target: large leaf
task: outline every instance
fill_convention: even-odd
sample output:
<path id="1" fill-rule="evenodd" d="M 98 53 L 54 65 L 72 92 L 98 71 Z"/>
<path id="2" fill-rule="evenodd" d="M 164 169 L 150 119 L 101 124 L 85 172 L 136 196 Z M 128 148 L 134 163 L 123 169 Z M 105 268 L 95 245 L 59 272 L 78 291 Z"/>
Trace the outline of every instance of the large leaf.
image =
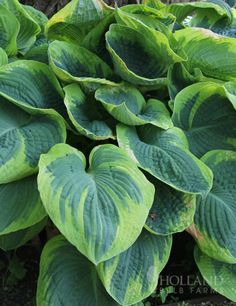
<path id="1" fill-rule="evenodd" d="M 42 109 L 46 110 L 50 109 L 54 109 L 61 114 L 65 116 L 66 111 L 63 102 L 63 92 L 55 76 L 47 65 L 38 62 L 27 60 L 18 60 L 0 68 L 0 94 L 17 105 L 32 113 L 36 112 L 37 113 Z"/>
<path id="2" fill-rule="evenodd" d="M 166 107 L 161 101 L 154 99 L 150 99 L 146 102 L 139 90 L 132 86 L 124 84 L 124 85 L 113 87 L 109 86 L 105 86 L 98 89 L 95 94 L 95 98 L 101 102 L 106 110 L 117 120 L 128 125 L 143 125 L 149 123 L 162 128 L 167 129 L 173 126 L 170 116 L 169 112 Z"/>
<path id="3" fill-rule="evenodd" d="M 47 24 L 46 29 L 46 33 L 49 39 L 55 40 L 56 39 L 63 40 L 68 38 L 72 41 L 81 41 L 89 31 L 93 29 L 104 17 L 108 15 L 112 12 L 112 8 L 108 7 L 102 0 L 73 0 L 69 3 L 52 17 Z"/>
<path id="4" fill-rule="evenodd" d="M 236 170 L 236 152 L 219 150 L 215 150 L 207 153 L 201 160 L 212 169 L 214 176 L 213 187 L 209 194 L 204 198 L 198 197 L 194 224 L 188 231 L 193 235 L 202 251 L 209 256 L 218 260 L 230 263 L 236 263 L 236 178 L 234 174 Z"/>
<path id="5" fill-rule="evenodd" d="M 202 1 L 179 3 L 173 3 L 162 8 L 161 11 L 162 12 L 170 13 L 177 17 L 177 21 L 180 23 L 188 16 L 193 15 L 193 18 L 191 18 L 189 25 L 193 27 L 195 26 L 207 28 L 211 27 L 218 23 L 222 21 L 225 25 L 231 23 L 233 18 L 232 13 L 230 8 L 225 1 L 219 0 L 212 0 L 210 1 Z"/>
<path id="6" fill-rule="evenodd" d="M 204 82 L 191 85 L 182 90 L 175 98 L 174 107 L 173 118 L 174 125 L 180 127 L 185 133 L 188 139 L 191 152 L 197 156 L 200 157 L 208 151 L 216 149 L 221 149 L 236 150 L 236 113 L 230 102 L 227 98 L 223 87 L 217 83 L 209 82 Z"/>
<path id="7" fill-rule="evenodd" d="M 194 253 L 195 260 L 198 267 L 203 277 L 209 285 L 212 288 L 216 291 L 225 296 L 232 301 L 236 302 L 236 264 L 229 264 L 214 260 L 206 255 L 200 251 L 200 249 L 196 247 Z"/>
<path id="8" fill-rule="evenodd" d="M 66 42 L 54 41 L 49 46 L 49 58 L 50 64 L 53 70 L 60 79 L 66 82 L 73 82 L 75 81 L 84 84 L 84 83 L 93 86 L 89 83 L 96 84 L 113 84 L 113 82 L 109 81 L 111 78 L 113 73 L 109 66 L 99 58 L 99 57 L 88 50 L 82 47 L 77 46 L 74 44 Z"/>
<path id="9" fill-rule="evenodd" d="M 17 43 L 16 43 L 18 32 L 19 34 L 20 25 L 17 19 L 7 8 L 2 5 L 0 5 L 0 27 L 1 31 L 0 40 L 0 47 L 4 49 L 8 55 L 15 55 L 17 52 Z"/>
<path id="10" fill-rule="evenodd" d="M 115 138 L 111 127 L 112 119 L 109 115 L 103 108 L 100 103 L 96 101 L 92 95 L 86 96 L 80 88 L 79 85 L 74 83 L 64 87 L 65 95 L 65 103 L 70 119 L 78 132 L 92 139 L 99 140 L 111 138 Z"/>
<path id="11" fill-rule="evenodd" d="M 180 191 L 192 193 L 206 194 L 211 189 L 212 183 L 212 174 L 209 168 L 202 162 L 189 152 L 187 140 L 183 132 L 177 128 L 172 128 L 165 131 L 150 125 L 136 129 L 119 124 L 117 128 L 117 136 L 119 145 L 126 150 L 137 164 L 137 165 L 165 183 Z"/>
<path id="12" fill-rule="evenodd" d="M 33 45 L 36 39 L 36 37 L 40 32 L 40 28 L 38 24 L 34 20 L 27 12 L 24 8 L 19 2 L 18 0 L 0 0 L 0 4 L 4 6 L 15 15 L 20 25 L 19 34 L 18 32 L 17 39 L 17 47 L 19 51 L 24 53 L 26 51 Z"/>
<path id="13" fill-rule="evenodd" d="M 156 190 L 155 195 L 154 201 L 152 207 L 149 212 L 149 215 L 145 227 L 152 233 L 159 235 L 169 235 L 174 233 L 181 232 L 191 225 L 193 223 L 196 206 L 196 196 L 192 194 L 189 194 L 178 191 L 159 181 L 155 179 L 150 180 L 154 185 Z"/>
<path id="14" fill-rule="evenodd" d="M 209 30 L 203 29 L 191 28 L 180 30 L 175 32 L 175 37 L 185 53 L 187 54 L 188 58 L 186 63 L 186 67 L 191 74 L 194 68 L 199 68 L 202 72 L 205 75 L 213 78 L 225 80 L 236 80 L 236 40 L 233 38 L 226 37 L 216 34 Z"/>
<path id="15" fill-rule="evenodd" d="M 153 235 L 145 230 L 144 229 L 140 236 L 130 248 L 122 253 L 98 265 L 98 273 L 108 293 L 121 305 L 130 305 L 136 303 L 149 296 L 155 289 L 157 285 L 159 274 L 166 264 L 169 258 L 172 242 L 172 237 L 168 236 L 164 237 Z"/>
<path id="16" fill-rule="evenodd" d="M 37 187 L 37 181 L 36 176 L 31 176 L 20 180 L 6 184 L 0 184 L 0 207 L 1 211 L 0 220 L 0 235 L 6 234 L 26 228 L 31 226 L 37 223 L 45 217 L 46 215 Z"/>
<path id="17" fill-rule="evenodd" d="M 86 171 L 86 161 L 84 155 L 79 151 L 67 145 L 62 144 L 54 146 L 47 155 L 41 155 L 39 166 L 39 174 L 38 185 L 43 203 L 50 217 L 58 228 L 72 244 L 76 246 L 78 250 L 96 264 L 112 257 L 127 249 L 137 238 L 141 232 L 152 204 L 154 195 L 154 189 L 151 183 L 149 183 L 143 174 L 121 149 L 113 145 L 102 145 L 94 148 L 90 155 L 90 167 Z"/>
<path id="18" fill-rule="evenodd" d="M 147 6 L 142 4 L 135 4 L 131 5 L 127 5 L 120 8 L 116 8 L 116 18 L 118 22 L 118 23 L 125 24 L 132 27 L 138 27 L 134 25 L 134 20 L 135 20 L 147 26 L 156 30 L 165 32 L 168 28 L 172 30 L 175 19 L 176 19 L 174 15 L 167 13 L 165 13 L 161 11 Z"/>
<path id="19" fill-rule="evenodd" d="M 44 218 L 44 219 L 37 223 L 27 228 L 22 229 L 18 231 L 12 232 L 8 234 L 1 235 L 0 238 L 0 249 L 2 249 L 5 251 L 14 250 L 24 245 L 30 240 L 34 238 L 35 236 L 41 232 L 46 225 L 48 220 L 48 218 Z"/>
<path id="20" fill-rule="evenodd" d="M 57 117 L 52 115 L 38 115 L 32 116 L 14 105 L 1 98 L 0 103 L 0 148 L 1 152 L 0 159 L 0 184 L 7 183 L 24 177 L 34 173 L 37 171 L 37 167 L 40 154 L 45 153 L 55 144 L 65 141 L 66 133 L 64 122 Z"/>
<path id="21" fill-rule="evenodd" d="M 46 245 L 42 253 L 40 263 L 40 272 L 37 289 L 37 306 L 56 306 L 60 305 L 81 306 L 119 306 L 106 292 L 97 274 L 96 267 L 62 236 L 57 236 L 50 240 Z"/>
<path id="22" fill-rule="evenodd" d="M 139 28 L 138 30 L 126 26 L 115 24 L 111 25 L 109 30 L 106 34 L 107 47 L 113 60 L 116 73 L 120 75 L 124 80 L 137 85 L 157 85 L 165 83 L 166 74 L 169 66 L 176 62 L 184 60 L 176 54 L 171 48 L 168 40 L 166 36 L 160 32 L 138 23 Z M 140 31 L 142 27 L 143 32 Z"/>

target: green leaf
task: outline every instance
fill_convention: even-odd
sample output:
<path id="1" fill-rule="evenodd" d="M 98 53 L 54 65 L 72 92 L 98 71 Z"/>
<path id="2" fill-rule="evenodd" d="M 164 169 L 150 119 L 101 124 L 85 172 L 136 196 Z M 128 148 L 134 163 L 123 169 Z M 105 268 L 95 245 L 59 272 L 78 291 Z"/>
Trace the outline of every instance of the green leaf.
<path id="1" fill-rule="evenodd" d="M 74 83 L 64 87 L 65 95 L 65 104 L 71 121 L 78 132 L 83 135 L 89 138 L 96 140 L 108 139 L 110 138 L 115 139 L 111 126 L 112 120 L 110 116 L 105 111 L 98 101 L 96 101 L 92 95 L 86 96 L 80 88 L 79 85 Z"/>
<path id="2" fill-rule="evenodd" d="M 52 109 L 65 116 L 66 110 L 63 101 L 63 92 L 57 79 L 48 66 L 42 63 L 28 60 L 18 60 L 0 68 L 0 94 L 15 104 L 32 113 L 49 113 L 49 108 L 51 113 L 56 113 Z"/>
<path id="3" fill-rule="evenodd" d="M 236 264 L 229 264 L 214 260 L 203 253 L 202 253 L 198 247 L 196 247 L 194 253 L 195 260 L 198 267 L 202 275 L 205 280 L 209 285 L 209 286 L 222 295 L 226 297 L 232 301 L 236 302 Z"/>
<path id="4" fill-rule="evenodd" d="M 184 60 L 176 54 L 170 47 L 168 39 L 164 34 L 139 23 L 138 24 L 138 30 L 125 26 L 116 24 L 112 24 L 109 30 L 106 34 L 107 47 L 113 61 L 116 73 L 122 77 L 125 80 L 136 85 L 157 85 L 165 83 L 165 79 L 168 68 L 170 66 L 174 63 Z M 165 55 L 163 58 L 163 52 Z"/>
<path id="5" fill-rule="evenodd" d="M 233 107 L 227 98 L 223 87 L 217 83 L 209 82 L 203 82 L 191 85 L 182 90 L 175 98 L 173 115 L 172 119 L 175 126 L 180 127 L 185 133 L 189 142 L 190 151 L 197 156 L 200 157 L 208 151 L 216 149 L 221 149 L 236 150 L 236 114 Z"/>
<path id="6" fill-rule="evenodd" d="M 8 183 L 14 180 L 17 180 L 37 172 L 38 161 L 41 153 L 46 153 L 50 148 L 50 147 L 57 143 L 64 142 L 66 137 L 66 132 L 64 122 L 57 117 L 50 115 L 37 115 L 33 116 L 25 112 L 2 98 L 0 100 L 0 146 L 1 150 L 0 161 L 0 184 Z"/>
<path id="7" fill-rule="evenodd" d="M 26 178 L 6 184 L 0 184 L 0 207 L 1 211 L 0 220 L 0 235 L 6 234 L 26 228 L 31 226 L 37 223 L 43 219 L 46 215 L 37 187 L 37 181 L 36 176 L 31 176 Z"/>
<path id="8" fill-rule="evenodd" d="M 148 218 L 145 226 L 147 230 L 154 234 L 161 235 L 169 235 L 175 233 L 184 231 L 188 227 L 193 223 L 196 206 L 196 196 L 194 195 L 185 193 L 175 190 L 167 185 L 155 179 L 150 180 L 154 185 L 156 190 L 155 195 L 154 201 L 151 209 L 150 209 Z"/>
<path id="9" fill-rule="evenodd" d="M 72 244 L 76 246 L 80 252 L 89 258 L 92 262 L 96 264 L 112 257 L 127 249 L 137 238 L 141 232 L 152 204 L 154 195 L 154 189 L 142 173 L 124 152 L 119 148 L 113 145 L 102 145 L 93 149 L 89 157 L 90 163 L 90 167 L 86 171 L 86 161 L 84 155 L 79 151 L 67 145 L 62 144 L 54 146 L 47 155 L 41 155 L 39 166 L 39 173 L 38 186 L 43 203 L 50 217 L 58 228 Z"/>
<path id="10" fill-rule="evenodd" d="M 117 135 L 119 146 L 127 151 L 137 165 L 168 185 L 178 190 L 185 192 L 192 193 L 207 194 L 211 188 L 212 184 L 212 173 L 209 168 L 192 154 L 188 149 L 188 145 L 187 140 L 183 132 L 179 129 L 175 127 L 166 131 L 150 125 L 144 127 L 140 127 L 136 129 L 119 124 L 117 128 Z"/>
<path id="11" fill-rule="evenodd" d="M 224 24 L 231 24 L 233 16 L 230 7 L 224 1 L 220 0 L 212 0 L 210 1 L 205 1 L 181 3 L 173 3 L 161 9 L 161 13 L 162 12 L 170 13 L 177 17 L 177 22 L 180 23 L 188 16 L 193 16 L 190 21 L 189 26 L 195 27 L 199 27 L 208 28 L 223 20 Z"/>
<path id="12" fill-rule="evenodd" d="M 108 84 L 112 85 L 115 83 L 110 80 L 113 74 L 113 73 L 109 66 L 99 58 L 99 57 L 88 50 L 82 47 L 77 46 L 74 44 L 66 42 L 54 41 L 49 46 L 49 61 L 52 68 L 56 75 L 62 80 L 66 82 L 79 82 L 79 83 L 91 86 L 97 86 L 100 84 Z"/>
<path id="13" fill-rule="evenodd" d="M 188 71 L 192 73 L 194 68 L 199 68 L 202 72 L 206 76 L 227 81 L 228 80 L 236 80 L 236 40 L 233 38 L 225 37 L 212 32 L 212 31 L 204 29 L 190 28 L 185 29 L 181 30 L 175 32 L 175 37 L 182 49 L 187 55 L 188 59 L 185 64 Z"/>
<path id="14" fill-rule="evenodd" d="M 108 6 L 101 0 L 73 0 L 69 3 L 52 17 L 47 24 L 46 29 L 46 34 L 49 40 L 64 40 L 64 38 L 69 37 L 69 40 L 81 41 L 89 31 L 96 27 L 99 22 L 106 16 L 110 14 L 114 10 Z"/>
<path id="15" fill-rule="evenodd" d="M 121 122 L 128 125 L 143 125 L 149 123 L 162 128 L 167 129 L 173 126 L 170 116 L 169 112 L 166 107 L 161 101 L 154 99 L 150 99 L 146 102 L 139 90 L 134 87 L 127 84 L 123 84 L 118 87 L 105 86 L 98 89 L 95 93 L 95 98 L 101 102 L 106 110 L 116 119 Z"/>
<path id="16" fill-rule="evenodd" d="M 0 46 L 5 50 L 8 55 L 15 55 L 17 52 L 17 42 L 16 44 L 17 36 L 18 34 L 20 29 L 20 25 L 17 19 L 14 15 L 14 14 L 10 12 L 7 8 L 2 5 L 0 5 L 0 25 L 1 29 Z"/>
<path id="17" fill-rule="evenodd" d="M 167 13 L 161 11 L 154 8 L 152 8 L 142 4 L 129 4 L 131 5 L 127 5 L 120 8 L 116 8 L 116 16 L 117 22 L 125 25 L 133 27 L 134 25 L 132 19 L 137 21 L 149 27 L 159 31 L 162 32 L 162 31 L 166 32 L 166 27 L 172 30 L 175 20 L 176 19 L 174 15 Z"/>
<path id="18" fill-rule="evenodd" d="M 0 47 L 0 67 L 6 65 L 8 62 L 8 57 L 5 51 Z"/>
<path id="19" fill-rule="evenodd" d="M 17 49 L 21 52 L 23 53 L 27 51 L 34 43 L 36 39 L 36 37 L 40 32 L 40 28 L 38 24 L 34 20 L 27 12 L 24 8 L 19 2 L 18 0 L 0 0 L 0 4 L 1 4 L 5 7 L 13 14 L 14 14 L 18 21 L 20 25 L 20 29 L 18 34 L 17 37 Z"/>
<path id="20" fill-rule="evenodd" d="M 236 178 L 234 174 L 236 170 L 236 152 L 219 150 L 209 151 L 201 160 L 212 169 L 214 176 L 213 186 L 211 191 L 205 198 L 197 197 L 196 213 L 195 216 L 194 225 L 188 231 L 193 235 L 202 251 L 214 259 L 230 263 L 236 263 L 236 203 Z"/>
<path id="21" fill-rule="evenodd" d="M 97 269 L 100 277 L 108 293 L 121 305 L 130 305 L 136 303 L 149 296 L 156 288 L 159 275 L 169 259 L 172 243 L 172 237 L 168 236 L 164 237 L 153 235 L 143 229 L 143 231 L 140 236 L 130 248 L 117 256 L 99 264 Z"/>
<path id="22" fill-rule="evenodd" d="M 60 235 L 50 240 L 43 249 L 40 262 L 40 272 L 37 289 L 37 306 L 49 306 L 67 305 L 74 306 L 82 305 L 91 306 L 119 306 L 106 292 L 96 272 L 96 267 L 62 236 Z"/>
<path id="23" fill-rule="evenodd" d="M 0 236 L 0 249 L 2 249 L 5 251 L 14 250 L 22 246 L 27 242 L 32 239 L 43 230 L 43 228 L 46 226 L 48 219 L 46 218 L 44 219 L 38 223 L 28 228 L 23 229 L 18 231 L 3 235 Z"/>

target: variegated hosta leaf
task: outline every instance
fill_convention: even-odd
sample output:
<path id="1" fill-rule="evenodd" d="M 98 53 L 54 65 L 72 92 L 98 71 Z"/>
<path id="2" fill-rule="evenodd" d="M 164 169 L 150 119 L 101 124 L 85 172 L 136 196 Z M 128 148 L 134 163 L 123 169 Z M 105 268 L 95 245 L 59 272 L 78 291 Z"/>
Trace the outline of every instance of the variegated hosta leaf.
<path id="1" fill-rule="evenodd" d="M 180 127 L 185 133 L 189 142 L 190 151 L 197 156 L 200 157 L 208 151 L 216 149 L 221 149 L 236 150 L 236 113 L 233 107 L 226 97 L 224 89 L 221 85 L 211 82 L 203 82 L 191 85 L 182 90 L 175 98 L 174 107 L 173 118 L 174 125 Z"/>
<path id="2" fill-rule="evenodd" d="M 1 32 L 0 43 L 0 47 L 4 49 L 8 55 L 16 55 L 17 51 L 17 43 L 16 43 L 18 32 L 19 34 L 20 25 L 17 19 L 14 15 L 14 14 L 10 12 L 7 8 L 0 4 L 0 24 Z"/>
<path id="3" fill-rule="evenodd" d="M 193 155 L 188 149 L 188 145 L 187 140 L 183 132 L 179 129 L 175 127 L 167 130 L 166 131 L 151 125 L 149 125 L 142 127 L 134 128 L 119 124 L 117 128 L 117 135 L 119 146 L 127 151 L 127 152 L 136 163 L 140 167 L 148 172 L 160 180 L 178 190 L 185 192 L 192 193 L 207 194 L 211 188 L 212 184 L 212 172 L 207 166 Z"/>
<path id="4" fill-rule="evenodd" d="M 199 248 L 196 246 L 194 253 L 195 260 L 198 267 L 203 277 L 210 287 L 221 294 L 225 296 L 232 301 L 236 302 L 236 264 L 230 264 L 215 260 L 201 252 Z"/>
<path id="5" fill-rule="evenodd" d="M 31 176 L 26 178 L 6 184 L 0 184 L 0 208 L 1 212 L 0 219 L 0 235 L 6 234 L 26 228 L 31 226 L 37 223 L 45 217 L 46 213 L 42 203 L 40 197 L 37 187 L 37 181 L 36 176 Z"/>
<path id="6" fill-rule="evenodd" d="M 18 32 L 17 39 L 17 49 L 21 52 L 23 53 L 29 49 L 34 43 L 36 39 L 36 37 L 40 32 L 40 26 L 34 20 L 27 12 L 24 8 L 19 2 L 18 0 L 0 0 L 0 4 L 4 6 L 6 8 L 13 14 L 14 14 L 18 21 L 20 25 L 19 34 Z"/>
<path id="7" fill-rule="evenodd" d="M 64 122 L 56 116 L 50 115 L 38 115 L 32 116 L 14 105 L 1 98 L 0 103 L 0 149 L 1 153 L 0 158 L 0 184 L 8 183 L 14 180 L 17 180 L 36 172 L 39 158 L 41 153 L 46 153 L 54 144 L 64 142 L 66 137 L 66 132 Z"/>
<path id="8" fill-rule="evenodd" d="M 78 84 L 73 83 L 64 87 L 65 95 L 65 104 L 71 121 L 78 132 L 87 137 L 92 139 L 99 140 L 111 138 L 115 138 L 112 128 L 112 119 L 109 115 L 100 104 L 100 103 L 96 101 L 92 95 L 86 96 L 80 88 Z"/>
<path id="9" fill-rule="evenodd" d="M 233 38 L 225 37 L 217 34 L 209 30 L 204 29 L 192 28 L 189 28 L 177 31 L 176 31 L 174 35 L 184 52 L 187 54 L 188 58 L 187 62 L 185 64 L 188 71 L 192 73 L 194 68 L 199 68 L 202 72 L 206 76 L 218 79 L 225 80 L 236 80 L 236 40 Z"/>
<path id="10" fill-rule="evenodd" d="M 86 306 L 119 306 L 107 293 L 98 277 L 96 270 L 96 267 L 62 236 L 60 235 L 50 240 L 43 249 L 40 262 L 40 272 L 37 289 L 37 306 L 53 306 L 64 305 L 77 306 L 81 305 Z"/>
<path id="11" fill-rule="evenodd" d="M 154 185 L 156 190 L 153 204 L 151 209 L 150 209 L 148 218 L 145 226 L 147 230 L 154 234 L 161 235 L 169 235 L 175 233 L 184 231 L 188 227 L 193 223 L 196 206 L 196 195 L 184 193 L 176 190 L 161 182 L 155 179 L 150 180 Z"/>
<path id="12" fill-rule="evenodd" d="M 202 76 L 201 71 L 196 69 L 193 74 L 190 74 L 183 64 L 181 63 L 177 63 L 175 64 L 169 68 L 167 78 L 168 76 L 168 88 L 169 94 L 171 99 L 174 99 L 177 94 L 183 89 L 188 86 L 201 80 Z"/>
<path id="13" fill-rule="evenodd" d="M 62 40 L 68 40 L 74 41 L 81 42 L 82 40 L 89 31 L 96 27 L 99 22 L 106 16 L 110 14 L 114 10 L 108 6 L 101 0 L 73 0 L 69 3 L 52 17 L 49 21 L 46 27 L 46 34 L 49 40 L 56 40 L 54 39 Z"/>
<path id="14" fill-rule="evenodd" d="M 17 105 L 32 113 L 38 113 L 45 109 L 44 113 L 49 113 L 48 109 L 54 109 L 65 117 L 66 111 L 63 101 L 63 92 L 57 79 L 48 66 L 42 63 L 28 60 L 17 60 L 0 68 L 0 95 L 3 96 Z"/>
<path id="15" fill-rule="evenodd" d="M 8 57 L 5 51 L 0 47 L 0 67 L 6 65 L 8 62 Z"/>
<path id="16" fill-rule="evenodd" d="M 67 145 L 62 144 L 54 146 L 47 155 L 41 155 L 39 166 L 39 174 L 38 185 L 43 203 L 50 217 L 58 228 L 73 245 L 93 262 L 97 264 L 114 256 L 127 249 L 138 237 L 144 225 L 153 201 L 154 195 L 154 188 L 152 184 L 148 182 L 144 175 L 121 149 L 113 145 L 102 145 L 93 149 L 89 157 L 90 163 L 90 167 L 86 171 L 86 161 L 84 155 L 79 151 Z"/>
<path id="17" fill-rule="evenodd" d="M 5 251 L 14 250 L 22 246 L 27 242 L 32 239 L 43 230 L 43 229 L 46 225 L 48 220 L 48 218 L 44 218 L 44 219 L 37 223 L 27 228 L 22 229 L 18 231 L 12 232 L 8 234 L 0 235 L 0 249 L 2 249 Z"/>
<path id="18" fill-rule="evenodd" d="M 175 20 L 176 19 L 174 15 L 167 13 L 165 13 L 161 11 L 154 8 L 149 7 L 143 4 L 134 4 L 132 5 L 127 5 L 120 8 L 116 8 L 116 18 L 118 22 L 119 23 L 127 25 L 132 27 L 132 21 L 129 19 L 134 19 L 149 27 L 160 31 L 164 30 L 165 32 L 165 27 L 170 28 L 168 29 L 172 30 Z"/>
<path id="19" fill-rule="evenodd" d="M 111 80 L 113 73 L 109 66 L 104 62 L 96 55 L 84 48 L 71 43 L 58 41 L 53 41 L 49 46 L 49 58 L 50 64 L 53 70 L 60 79 L 66 82 L 78 82 L 86 85 L 87 84 L 90 86 L 95 86 L 101 84 L 114 84 Z"/>
<path id="20" fill-rule="evenodd" d="M 97 269 L 100 277 L 108 293 L 121 305 L 130 305 L 136 303 L 149 296 L 156 288 L 159 275 L 169 259 L 172 243 L 172 236 L 165 236 L 167 237 L 152 235 L 144 229 L 140 236 L 130 248 L 122 253 L 106 261 L 99 264 Z"/>
<path id="21" fill-rule="evenodd" d="M 201 160 L 212 169 L 214 176 L 213 187 L 209 194 L 204 198 L 198 197 L 197 200 L 196 211 L 194 224 L 188 231 L 193 235 L 202 251 L 209 256 L 218 260 L 230 263 L 236 263 L 236 177 L 234 174 L 236 170 L 236 152 L 219 150 L 209 151 Z"/>
<path id="22" fill-rule="evenodd" d="M 107 47 L 113 61 L 116 73 L 121 76 L 124 80 L 137 85 L 160 85 L 164 83 L 168 67 L 174 63 L 184 60 L 176 54 L 170 47 L 168 39 L 164 34 L 139 23 L 138 24 L 138 30 L 125 26 L 116 24 L 111 25 L 109 30 L 106 34 Z M 143 31 L 141 33 L 141 27 Z"/>
<path id="23" fill-rule="evenodd" d="M 218 22 L 222 21 L 226 24 L 230 24 L 232 21 L 232 13 L 230 7 L 224 1 L 220 0 L 213 0 L 215 1 L 210 1 L 177 3 L 173 3 L 162 8 L 161 11 L 162 12 L 170 13 L 177 17 L 177 22 L 181 23 L 187 16 L 193 16 L 190 21 L 189 26 L 196 27 L 196 26 L 206 28 L 208 28 L 214 25 Z"/>
<path id="24" fill-rule="evenodd" d="M 161 101 L 154 99 L 150 99 L 146 102 L 139 90 L 134 87 L 127 84 L 123 84 L 115 87 L 105 86 L 98 89 L 95 93 L 95 98 L 101 102 L 106 110 L 116 119 L 121 122 L 128 125 L 143 125 L 149 123 L 162 128 L 167 129 L 173 126 L 170 116 L 169 112 L 166 107 Z"/>

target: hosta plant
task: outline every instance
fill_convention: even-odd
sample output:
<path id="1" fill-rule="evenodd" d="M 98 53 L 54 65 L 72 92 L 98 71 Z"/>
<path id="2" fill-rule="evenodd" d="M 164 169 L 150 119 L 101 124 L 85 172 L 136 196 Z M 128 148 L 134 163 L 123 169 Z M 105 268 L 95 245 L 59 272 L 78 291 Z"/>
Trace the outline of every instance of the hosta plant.
<path id="1" fill-rule="evenodd" d="M 111 8 L 100 0 L 73 0 L 49 20 L 42 13 L 15 0 L 0 0 L 0 143 L 0 247 L 5 250 L 17 248 L 38 234 L 46 226 L 49 217 L 61 234 L 49 240 L 42 252 L 37 292 L 37 306 L 87 306 L 138 305 L 156 289 L 159 275 L 168 262 L 174 234 L 186 230 L 196 240 L 195 260 L 203 277 L 211 287 L 231 300 L 236 302 L 236 111 L 236 10 L 221 0 L 173 4 L 166 6 L 157 0 L 145 0 L 140 4 Z"/>

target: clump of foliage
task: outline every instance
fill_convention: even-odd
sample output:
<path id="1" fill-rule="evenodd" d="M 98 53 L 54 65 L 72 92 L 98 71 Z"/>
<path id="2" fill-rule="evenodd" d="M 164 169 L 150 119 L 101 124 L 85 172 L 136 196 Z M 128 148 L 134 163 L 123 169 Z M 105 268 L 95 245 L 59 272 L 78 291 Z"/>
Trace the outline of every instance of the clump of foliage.
<path id="1" fill-rule="evenodd" d="M 21 246 L 43 229 L 49 216 L 62 235 L 56 236 L 47 243 L 42 253 L 37 294 L 37 306 L 79 305 L 88 306 L 136 305 L 153 292 L 157 284 L 159 274 L 167 263 L 170 254 L 173 234 L 187 230 L 196 241 L 195 260 L 204 278 L 214 289 L 236 302 L 236 112 L 236 11 L 221 0 L 165 5 L 157 0 L 146 0 L 141 4 L 112 8 L 100 0 L 73 0 L 49 20 L 40 12 L 15 0 L 0 0 L 1 35 L 0 40 L 0 163 L 0 247 L 6 251 Z"/>

